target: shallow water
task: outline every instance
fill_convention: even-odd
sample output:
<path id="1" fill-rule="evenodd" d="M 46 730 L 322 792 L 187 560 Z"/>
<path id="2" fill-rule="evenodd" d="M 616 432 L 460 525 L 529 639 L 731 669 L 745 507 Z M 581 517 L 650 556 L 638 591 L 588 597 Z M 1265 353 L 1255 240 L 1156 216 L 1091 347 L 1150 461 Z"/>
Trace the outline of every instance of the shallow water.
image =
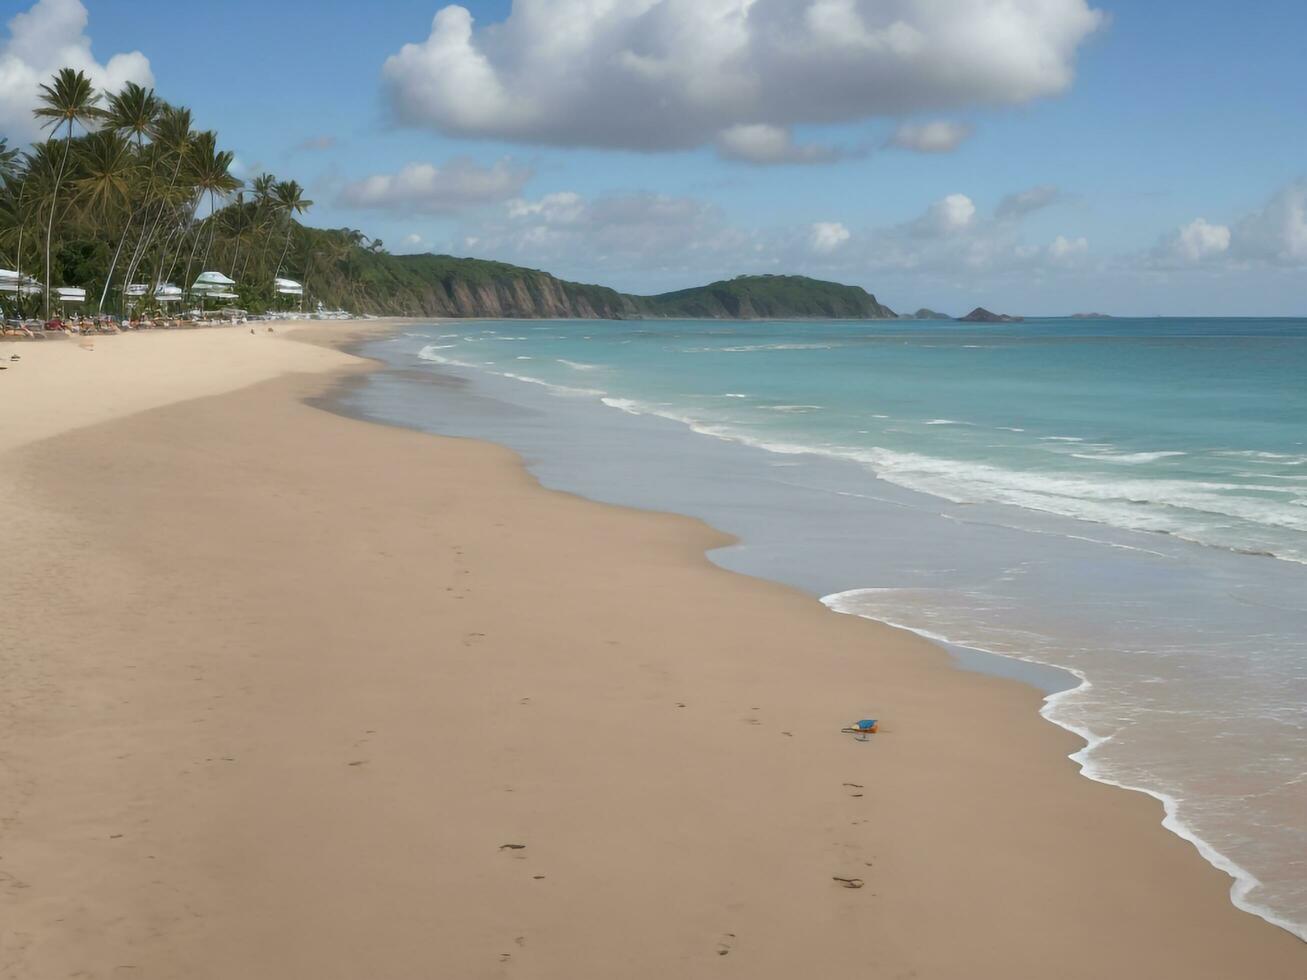
<path id="1" fill-rule="evenodd" d="M 1307 938 L 1307 383 L 1307 324 L 1294 321 L 1044 321 L 995 327 L 958 324 L 473 322 L 417 328 L 366 348 L 392 366 L 343 395 L 348 410 L 386 422 L 498 440 L 520 451 L 544 483 L 613 502 L 692 514 L 742 538 L 712 557 L 722 565 L 807 588 L 838 610 L 900 624 L 948 643 L 1069 669 L 1084 682 L 1069 690 L 1057 674 L 1005 661 L 1048 692 L 1045 714 L 1091 743 L 1078 758 L 1092 777 L 1148 791 L 1165 801 L 1170 825 L 1235 877 L 1234 901 Z"/>

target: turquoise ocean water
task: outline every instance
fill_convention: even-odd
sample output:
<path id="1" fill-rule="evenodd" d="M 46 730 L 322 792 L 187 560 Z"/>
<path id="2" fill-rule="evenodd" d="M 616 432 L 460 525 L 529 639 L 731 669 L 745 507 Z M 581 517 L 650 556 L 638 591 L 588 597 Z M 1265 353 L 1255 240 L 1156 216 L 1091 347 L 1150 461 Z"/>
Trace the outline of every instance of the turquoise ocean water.
<path id="1" fill-rule="evenodd" d="M 1050 695 L 1043 713 L 1090 741 L 1079 760 L 1090 777 L 1150 792 L 1166 804 L 1167 824 L 1232 875 L 1235 902 L 1307 938 L 1307 320 L 1040 320 L 995 326 L 940 322 L 465 322 L 425 326 L 367 348 L 392 366 L 350 396 L 355 411 L 390 422 L 497 439 L 521 450 L 545 482 L 617 502 L 695 513 L 742 537 L 742 545 L 715 556 L 720 563 L 807 587 L 835 609 L 903 625 L 943 641 L 1068 669 L 1080 685 Z M 458 386 L 422 384 L 423 373 L 458 381 Z"/>

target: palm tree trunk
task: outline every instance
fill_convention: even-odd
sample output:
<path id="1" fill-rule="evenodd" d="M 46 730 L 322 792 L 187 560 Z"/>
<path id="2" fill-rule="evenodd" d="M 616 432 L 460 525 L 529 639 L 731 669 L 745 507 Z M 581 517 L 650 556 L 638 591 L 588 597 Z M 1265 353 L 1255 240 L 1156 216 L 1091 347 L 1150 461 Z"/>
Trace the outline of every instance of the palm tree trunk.
<path id="1" fill-rule="evenodd" d="M 216 214 L 216 205 L 214 192 L 210 189 L 209 193 L 210 199 L 210 209 L 209 222 L 211 226 L 209 239 L 207 243 L 204 255 L 202 259 L 201 265 L 207 267 L 217 225 Z"/>
<path id="2" fill-rule="evenodd" d="M 48 322 L 50 317 L 51 307 L 51 249 L 53 228 L 58 192 L 62 181 L 71 140 L 73 124 L 71 118 L 68 122 L 68 134 L 66 138 L 60 166 L 52 193 L 50 214 L 48 219 L 45 258 L 45 316 Z"/>
<path id="3" fill-rule="evenodd" d="M 288 215 L 287 233 L 284 247 L 274 274 L 274 280 L 279 276 L 287 253 L 290 245 L 291 235 L 293 224 L 293 220 Z"/>
<path id="4" fill-rule="evenodd" d="M 97 313 L 102 313 L 104 304 L 112 283 L 114 271 L 128 236 L 130 229 L 135 217 L 135 213 L 129 213 L 128 220 L 125 226 L 107 272 L 104 286 L 97 309 Z"/>
<path id="5" fill-rule="evenodd" d="M 159 211 L 154 221 L 143 234 L 142 240 L 139 244 L 138 252 L 128 269 L 126 282 L 130 282 L 136 271 L 137 267 L 152 243 L 164 214 L 167 209 L 167 196 L 172 190 L 175 185 L 184 157 L 179 151 L 178 160 L 168 186 L 167 192 L 161 196 Z"/>

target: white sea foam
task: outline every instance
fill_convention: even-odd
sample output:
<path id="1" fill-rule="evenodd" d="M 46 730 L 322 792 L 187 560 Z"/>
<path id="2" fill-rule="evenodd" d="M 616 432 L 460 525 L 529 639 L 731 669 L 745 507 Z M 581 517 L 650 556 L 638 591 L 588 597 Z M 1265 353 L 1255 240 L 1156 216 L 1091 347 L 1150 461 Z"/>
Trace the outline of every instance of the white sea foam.
<path id="1" fill-rule="evenodd" d="M 577 362 L 561 358 L 557 358 L 558 362 L 574 370 L 586 372 L 590 371 L 599 370 L 601 366 L 599 365 L 581 362 Z"/>
<path id="2" fill-rule="evenodd" d="M 477 367 L 477 365 L 436 354 L 435 351 L 442 348 L 438 345 L 427 345 L 420 350 L 417 356 L 421 359 L 434 363 L 446 365 L 472 368 Z"/>
<path id="3" fill-rule="evenodd" d="M 740 345 L 736 346 L 680 348 L 680 353 L 735 353 L 777 351 L 830 350 L 842 345 L 830 344 L 779 343 L 775 344 Z"/>
<path id="4" fill-rule="evenodd" d="M 1188 453 L 1181 451 L 1155 451 L 1153 452 L 1118 453 L 1105 452 L 1093 454 L 1085 453 L 1071 453 L 1073 457 L 1089 460 L 1123 464 L 1134 464 L 1151 462 L 1166 458 L 1184 456 Z"/>
<path id="5" fill-rule="evenodd" d="M 1250 489 L 1247 485 L 1164 479 L 1134 479 L 1110 481 L 1099 476 L 1014 470 L 988 464 L 873 448 L 797 444 L 738 431 L 729 422 L 694 418 L 665 405 L 654 405 L 629 399 L 605 398 L 604 403 L 632 414 L 651 414 L 683 423 L 696 432 L 786 455 L 815 454 L 861 462 L 886 481 L 959 504 L 1005 504 L 1135 531 L 1162 533 L 1196 543 L 1307 564 L 1307 542 L 1301 550 L 1274 540 L 1249 545 L 1249 532 L 1259 527 L 1307 532 L 1307 507 L 1237 495 Z M 1245 528 L 1230 529 L 1230 519 L 1247 523 Z"/>
<path id="6" fill-rule="evenodd" d="M 651 414 L 685 424 L 695 432 L 787 455 L 812 453 L 861 462 L 884 480 L 960 504 L 1004 504 L 1135 531 L 1162 533 L 1200 544 L 1307 564 L 1307 540 L 1299 546 L 1281 539 L 1284 531 L 1307 535 L 1307 509 L 1293 496 L 1297 488 L 1161 478 L 1109 479 L 1100 474 L 1014 469 L 986 463 L 891 450 L 887 448 L 795 443 L 740 430 L 731 420 L 695 418 L 674 406 L 611 396 L 601 389 L 570 387 L 539 378 L 500 371 L 500 375 L 542 386 L 556 394 L 601 398 L 605 404 L 633 414 Z M 1119 453 L 1106 444 L 1087 443 L 1079 436 L 1046 436 L 1041 441 L 1077 444 L 1077 457 L 1121 465 L 1137 464 L 1179 453 Z M 431 344 L 420 353 L 424 359 L 460 366 L 477 366 L 442 357 Z M 819 411 L 817 405 L 782 405 L 769 407 L 780 414 Z M 929 425 L 972 425 L 957 419 L 927 419 Z M 1270 497 L 1249 496 L 1249 491 L 1266 492 Z"/>
<path id="7" fill-rule="evenodd" d="M 552 393 L 572 397 L 600 397 L 606 394 L 605 390 L 592 388 L 584 388 L 557 384 L 538 378 L 505 371 L 496 373 L 503 377 L 543 387 Z"/>

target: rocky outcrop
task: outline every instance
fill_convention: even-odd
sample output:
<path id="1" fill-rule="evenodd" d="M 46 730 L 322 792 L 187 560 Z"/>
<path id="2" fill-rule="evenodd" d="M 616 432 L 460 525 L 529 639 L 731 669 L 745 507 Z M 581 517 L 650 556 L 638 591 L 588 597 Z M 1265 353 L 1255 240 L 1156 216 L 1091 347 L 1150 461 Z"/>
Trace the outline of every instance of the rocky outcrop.
<path id="1" fill-rule="evenodd" d="M 999 323 L 1022 322 L 1024 318 L 1005 314 L 996 314 L 982 307 L 978 307 L 970 313 L 957 319 L 963 322 L 986 323 Z"/>

